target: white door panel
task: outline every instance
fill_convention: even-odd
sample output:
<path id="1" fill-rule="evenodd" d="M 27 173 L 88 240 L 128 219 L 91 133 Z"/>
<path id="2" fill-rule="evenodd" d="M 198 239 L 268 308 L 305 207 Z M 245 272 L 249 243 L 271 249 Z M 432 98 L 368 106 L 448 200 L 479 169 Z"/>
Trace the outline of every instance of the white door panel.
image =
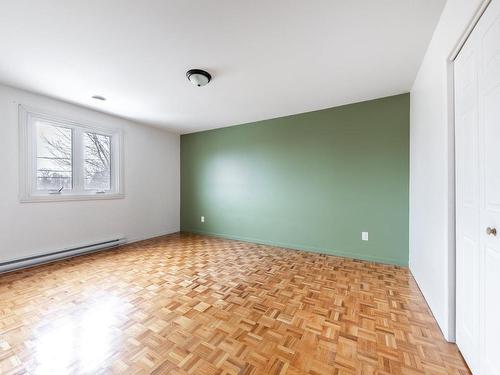
<path id="1" fill-rule="evenodd" d="M 497 14 L 492 14 L 496 11 L 492 10 L 496 5 L 492 5 L 489 7 L 488 12 L 481 21 L 485 18 L 485 23 L 489 24 L 483 26 L 483 34 L 481 38 L 482 62 L 482 73 L 485 79 L 484 83 L 486 89 L 490 84 L 495 85 L 495 81 L 498 82 L 498 77 L 500 73 L 500 47 L 498 42 L 500 39 L 500 16 Z M 493 77 L 492 81 L 488 80 Z"/>
<path id="2" fill-rule="evenodd" d="M 456 339 L 464 357 L 473 371 L 478 368 L 480 339 L 479 330 L 479 319 L 477 307 L 479 303 L 479 210 L 479 164 L 478 148 L 477 71 L 476 62 L 477 56 L 473 45 L 466 45 L 456 61 L 455 70 L 455 88 L 456 112 L 455 116 L 456 146 L 456 191 L 457 237 L 456 241 L 457 251 L 457 281 L 457 307 L 456 316 L 457 326 Z"/>
<path id="3" fill-rule="evenodd" d="M 493 0 L 481 18 L 455 61 L 455 120 L 456 142 L 456 170 L 457 288 L 456 300 L 457 304 L 457 344 L 474 374 L 487 375 L 500 375 L 500 0 Z M 493 229 L 487 232 L 487 228 Z"/>
<path id="4" fill-rule="evenodd" d="M 500 141 L 500 85 L 497 85 L 496 87 L 482 94 L 483 109 L 482 120 L 482 124 L 484 131 L 484 161 L 485 185 L 485 208 L 496 212 L 500 212 L 500 175 L 499 171 L 500 167 L 500 154 L 499 150 L 500 146 L 499 139 Z"/>
<path id="5" fill-rule="evenodd" d="M 482 203 L 480 213 L 480 238 L 482 263 L 480 267 L 480 290 L 481 348 L 480 363 L 481 374 L 490 375 L 500 375 L 500 223 L 500 5 L 499 1 L 493 1 L 490 6 L 482 17 L 478 35 L 481 66 L 478 76 L 479 98 L 478 114 L 480 134 L 479 140 L 480 158 L 480 193 L 482 197 Z M 497 229 L 499 232 L 496 236 L 492 234 L 488 235 L 486 231 L 488 227 Z"/>
<path id="6" fill-rule="evenodd" d="M 500 348 L 499 344 L 500 332 L 500 326 L 498 322 L 500 315 L 500 250 L 485 246 L 484 271 L 485 280 L 484 287 L 484 310 L 484 353 L 483 357 L 484 367 L 484 373 L 488 375 L 500 374 Z"/>

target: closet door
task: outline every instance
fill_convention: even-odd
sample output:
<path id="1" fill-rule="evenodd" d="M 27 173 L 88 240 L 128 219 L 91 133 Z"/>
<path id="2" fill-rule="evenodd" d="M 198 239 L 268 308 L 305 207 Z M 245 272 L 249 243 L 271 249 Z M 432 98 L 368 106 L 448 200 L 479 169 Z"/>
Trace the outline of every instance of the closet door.
<path id="1" fill-rule="evenodd" d="M 480 220 L 481 252 L 480 281 L 481 301 L 480 305 L 481 333 L 481 372 L 485 375 L 500 375 L 500 1 L 493 1 L 481 19 L 477 43 L 479 54 L 479 106 L 478 111 L 480 138 L 479 136 L 481 203 Z"/>
<path id="2" fill-rule="evenodd" d="M 479 170 L 478 139 L 479 135 L 478 124 L 478 96 L 477 53 L 475 46 L 470 40 L 464 47 L 455 61 L 455 122 L 456 176 L 456 272 L 456 339 L 459 347 L 471 370 L 475 373 L 478 369 L 480 349 L 479 320 L 479 277 L 480 255 L 480 235 L 479 231 L 480 221 Z"/>
<path id="3" fill-rule="evenodd" d="M 457 343 L 473 372 L 482 375 L 500 375 L 500 0 L 493 0 L 481 18 L 455 62 L 456 172 L 457 239 Z"/>

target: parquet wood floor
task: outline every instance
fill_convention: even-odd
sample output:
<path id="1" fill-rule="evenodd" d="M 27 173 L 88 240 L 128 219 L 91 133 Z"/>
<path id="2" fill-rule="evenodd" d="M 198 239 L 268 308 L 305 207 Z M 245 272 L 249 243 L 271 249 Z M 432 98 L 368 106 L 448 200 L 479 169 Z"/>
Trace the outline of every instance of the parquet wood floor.
<path id="1" fill-rule="evenodd" d="M 248 243 L 187 234 L 176 234 L 16 272 L 0 276 L 0 374 L 200 374 L 290 374 L 469 374 L 455 345 L 445 342 L 421 294 L 407 269 L 398 267 Z"/>

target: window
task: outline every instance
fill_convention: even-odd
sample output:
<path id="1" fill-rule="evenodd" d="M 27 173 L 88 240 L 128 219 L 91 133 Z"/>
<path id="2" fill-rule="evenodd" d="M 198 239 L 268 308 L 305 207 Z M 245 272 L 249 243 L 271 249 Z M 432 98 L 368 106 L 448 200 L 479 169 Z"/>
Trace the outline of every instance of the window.
<path id="1" fill-rule="evenodd" d="M 72 190 L 72 133 L 71 129 L 52 125 L 39 121 L 36 125 L 36 148 L 37 152 L 36 157 L 37 174 L 36 185 L 37 190 L 53 190 L 62 188 L 68 190 Z"/>
<path id="2" fill-rule="evenodd" d="M 111 137 L 106 135 L 86 132 L 83 137 L 84 137 L 84 188 L 88 190 L 110 191 L 111 187 Z"/>
<path id="3" fill-rule="evenodd" d="M 122 136 L 119 130 L 83 124 L 34 111 L 20 106 L 19 114 L 20 124 L 20 136 L 21 186 L 20 197 L 21 201 L 39 201 L 118 198 L 123 197 L 121 165 L 121 150 Z"/>

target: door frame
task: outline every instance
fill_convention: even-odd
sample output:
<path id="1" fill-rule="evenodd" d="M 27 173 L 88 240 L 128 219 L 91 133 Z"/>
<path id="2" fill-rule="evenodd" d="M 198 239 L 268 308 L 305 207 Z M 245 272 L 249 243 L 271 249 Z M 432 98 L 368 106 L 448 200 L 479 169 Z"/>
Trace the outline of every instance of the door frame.
<path id="1" fill-rule="evenodd" d="M 448 150 L 448 210 L 447 214 L 449 226 L 448 231 L 448 273 L 450 289 L 449 308 L 450 315 L 449 320 L 450 341 L 455 341 L 456 337 L 456 295 L 457 291 L 456 286 L 456 254 L 457 250 L 456 245 L 456 223 L 457 219 L 456 214 L 456 179 L 455 120 L 455 77 L 454 72 L 455 60 L 492 0 L 482 0 L 478 6 L 473 16 L 469 22 L 452 50 L 448 56 L 447 61 L 447 128 Z"/>

